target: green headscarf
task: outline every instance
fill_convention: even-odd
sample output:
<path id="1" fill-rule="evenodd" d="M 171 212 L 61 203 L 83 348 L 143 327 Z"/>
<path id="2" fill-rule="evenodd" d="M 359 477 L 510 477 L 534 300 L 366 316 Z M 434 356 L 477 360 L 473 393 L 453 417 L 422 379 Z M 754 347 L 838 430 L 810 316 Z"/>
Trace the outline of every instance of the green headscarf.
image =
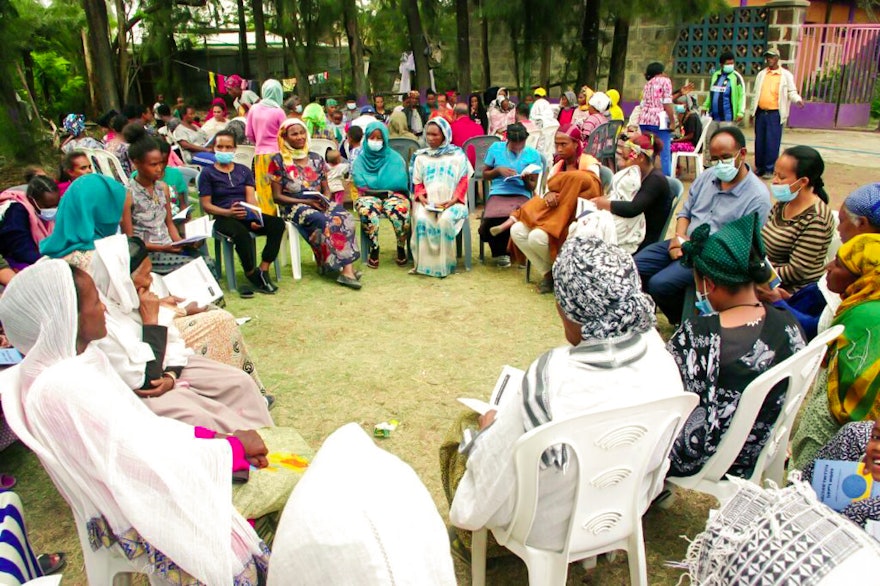
<path id="1" fill-rule="evenodd" d="M 766 282 L 770 277 L 769 270 L 765 258 L 765 250 L 761 235 L 761 227 L 759 215 L 755 212 L 730 223 L 710 236 L 710 224 L 699 225 L 691 234 L 691 239 L 682 245 L 683 255 L 681 261 L 686 268 L 694 268 L 701 274 L 722 285 L 736 285 L 751 282 L 759 283 Z"/>
<path id="2" fill-rule="evenodd" d="M 280 108 L 283 101 L 283 91 L 281 83 L 278 80 L 270 79 L 263 83 L 261 90 L 261 94 L 262 98 L 260 103 L 271 107 Z"/>
<path id="3" fill-rule="evenodd" d="M 325 130 L 326 122 L 326 116 L 322 107 L 317 103 L 313 103 L 307 105 L 302 114 L 302 120 L 305 122 L 310 135 L 314 136 L 317 131 Z"/>
<path id="4" fill-rule="evenodd" d="M 381 131 L 383 146 L 379 151 L 373 151 L 368 148 L 364 148 L 356 159 L 352 169 L 352 174 L 355 185 L 361 189 L 382 190 L 390 190 L 396 192 L 408 192 L 409 182 L 406 163 L 400 155 L 390 147 L 388 130 L 382 122 L 377 121 L 369 124 L 364 133 L 365 139 L 377 130 Z"/>
<path id="5" fill-rule="evenodd" d="M 121 220 L 126 193 L 125 187 L 114 179 L 98 174 L 86 174 L 73 181 L 61 199 L 56 216 L 54 232 L 40 243 L 41 253 L 52 258 L 61 258 L 75 251 L 93 250 L 96 240 L 116 234 Z"/>

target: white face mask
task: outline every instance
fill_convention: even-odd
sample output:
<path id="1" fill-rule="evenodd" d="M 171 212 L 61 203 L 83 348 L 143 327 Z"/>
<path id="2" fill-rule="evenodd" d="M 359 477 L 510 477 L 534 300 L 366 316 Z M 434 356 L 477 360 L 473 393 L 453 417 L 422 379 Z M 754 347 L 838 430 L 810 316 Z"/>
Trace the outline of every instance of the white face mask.
<path id="1" fill-rule="evenodd" d="M 45 221 L 53 221 L 57 213 L 57 207 L 53 208 L 47 208 L 39 210 L 39 217 Z"/>
<path id="2" fill-rule="evenodd" d="M 382 149 L 384 142 L 380 139 L 367 139 L 367 147 L 372 151 L 379 151 Z"/>
<path id="3" fill-rule="evenodd" d="M 352 102 L 350 102 L 346 104 L 347 109 L 350 110 L 355 110 L 357 106 L 356 103 Z"/>

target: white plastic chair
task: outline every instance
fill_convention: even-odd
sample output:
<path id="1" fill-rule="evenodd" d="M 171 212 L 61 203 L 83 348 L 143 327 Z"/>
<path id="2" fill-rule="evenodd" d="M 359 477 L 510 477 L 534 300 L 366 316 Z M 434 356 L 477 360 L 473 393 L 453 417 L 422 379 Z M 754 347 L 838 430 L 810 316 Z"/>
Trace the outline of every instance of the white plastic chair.
<path id="1" fill-rule="evenodd" d="M 842 245 L 842 240 L 838 229 L 840 222 L 838 210 L 832 210 L 833 220 L 832 240 L 827 251 L 825 261 L 826 265 L 832 261 L 836 256 L 839 249 Z"/>
<path id="2" fill-rule="evenodd" d="M 772 429 L 769 437 L 758 458 L 751 477 L 744 479 L 761 486 L 763 480 L 771 480 L 782 487 L 784 481 L 783 472 L 790 432 L 799 409 L 817 374 L 828 344 L 843 333 L 844 327 L 839 325 L 830 328 L 813 339 L 808 346 L 757 377 L 747 386 L 740 399 L 735 414 L 716 451 L 697 474 L 687 477 L 667 477 L 667 482 L 678 487 L 710 494 L 723 503 L 737 491 L 735 485 L 724 477 L 734 463 L 750 434 L 757 416 L 767 396 L 777 383 L 788 381 L 788 386 L 782 410 Z"/>
<path id="3" fill-rule="evenodd" d="M 530 584 L 565 585 L 569 563 L 619 549 L 627 550 L 632 584 L 648 585 L 641 517 L 648 506 L 646 488 L 656 489 L 661 483 L 665 465 L 649 470 L 652 461 L 664 461 L 674 439 L 698 401 L 695 395 L 683 394 L 637 406 L 592 412 L 550 422 L 523 435 L 516 443 L 514 454 L 517 479 L 512 521 L 506 529 L 491 528 L 497 542 L 511 550 L 527 564 Z M 536 521 L 541 456 L 547 448 L 557 444 L 567 444 L 571 456 L 578 458 L 577 489 L 566 539 L 561 551 L 541 550 L 525 544 L 532 526 Z M 473 533 L 472 562 L 472 585 L 485 585 L 487 528 Z"/>
<path id="4" fill-rule="evenodd" d="M 292 275 L 295 280 L 301 280 L 302 276 L 300 240 L 300 234 L 292 222 L 285 220 L 286 231 L 285 236 L 288 241 L 290 261 L 292 271 Z"/>
<path id="5" fill-rule="evenodd" d="M 249 169 L 252 169 L 253 165 L 253 160 L 255 156 L 255 147 L 251 145 L 238 145 L 235 150 L 234 157 L 234 162 L 245 166 Z"/>
<path id="6" fill-rule="evenodd" d="M 99 149 L 81 149 L 88 157 L 92 161 L 94 168 L 94 172 L 113 178 L 128 187 L 130 178 L 126 174 L 118 158 L 112 153 L 108 151 Z"/>
<path id="7" fill-rule="evenodd" d="M 309 151 L 317 154 L 326 160 L 326 152 L 330 149 L 337 150 L 338 146 L 336 142 L 328 139 L 320 138 L 313 138 L 310 140 Z"/>
<path id="8" fill-rule="evenodd" d="M 699 175 L 704 169 L 703 161 L 704 157 L 703 152 L 708 136 L 709 127 L 713 119 L 709 116 L 701 116 L 702 130 L 701 135 L 695 147 L 693 152 L 680 152 L 672 153 L 672 159 L 671 164 L 674 174 L 677 169 L 678 158 L 683 158 L 687 159 L 691 158 L 695 160 L 696 169 L 695 176 Z"/>

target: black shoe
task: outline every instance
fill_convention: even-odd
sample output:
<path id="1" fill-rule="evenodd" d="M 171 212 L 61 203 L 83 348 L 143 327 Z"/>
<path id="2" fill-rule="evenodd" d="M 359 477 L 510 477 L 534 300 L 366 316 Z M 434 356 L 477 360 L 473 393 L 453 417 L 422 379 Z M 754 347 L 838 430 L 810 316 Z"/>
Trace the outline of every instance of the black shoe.
<path id="1" fill-rule="evenodd" d="M 264 394 L 263 397 L 267 404 L 267 408 L 268 410 L 272 410 L 276 402 L 276 399 L 274 395 L 268 394 Z"/>
<path id="2" fill-rule="evenodd" d="M 274 294 L 275 290 L 272 285 L 268 280 L 266 274 L 259 270 L 255 270 L 252 274 L 246 275 L 248 279 L 255 287 L 255 291 L 265 294 Z"/>
<path id="3" fill-rule="evenodd" d="M 273 293 L 277 291 L 278 287 L 271 279 L 268 272 L 260 270 L 264 280 L 273 291 Z"/>
<path id="4" fill-rule="evenodd" d="M 238 289 L 239 296 L 243 299 L 250 299 L 254 297 L 254 291 L 248 287 L 244 286 L 239 286 Z"/>
<path id="5" fill-rule="evenodd" d="M 538 292 L 541 294 L 553 293 L 554 289 L 554 284 L 552 278 L 545 278 L 539 283 L 538 288 Z"/>

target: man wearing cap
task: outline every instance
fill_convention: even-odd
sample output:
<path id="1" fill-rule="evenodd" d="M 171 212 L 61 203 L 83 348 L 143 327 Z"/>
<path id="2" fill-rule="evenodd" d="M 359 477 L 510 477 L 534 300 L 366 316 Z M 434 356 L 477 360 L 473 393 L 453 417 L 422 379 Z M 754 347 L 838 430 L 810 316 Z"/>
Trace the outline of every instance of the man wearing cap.
<path id="1" fill-rule="evenodd" d="M 791 103 L 795 103 L 798 107 L 803 107 L 803 100 L 797 91 L 793 74 L 779 65 L 779 52 L 773 47 L 763 53 L 767 67 L 760 71 L 755 79 L 753 100 L 751 111 L 755 128 L 755 173 L 766 179 L 772 177 L 776 160 L 780 149 L 783 128 L 788 119 Z"/>
<path id="2" fill-rule="evenodd" d="M 529 119 L 537 126 L 541 133 L 541 137 L 539 141 L 537 150 L 548 160 L 552 160 L 555 150 L 555 136 L 559 126 L 554 109 L 546 98 L 547 92 L 544 88 L 539 87 L 534 90 L 533 94 L 535 98 L 530 110 Z"/>
<path id="3" fill-rule="evenodd" d="M 378 120 L 375 110 L 373 106 L 368 105 L 361 108 L 360 111 L 361 115 L 351 121 L 350 126 L 360 126 L 364 131 L 369 124 Z"/>

